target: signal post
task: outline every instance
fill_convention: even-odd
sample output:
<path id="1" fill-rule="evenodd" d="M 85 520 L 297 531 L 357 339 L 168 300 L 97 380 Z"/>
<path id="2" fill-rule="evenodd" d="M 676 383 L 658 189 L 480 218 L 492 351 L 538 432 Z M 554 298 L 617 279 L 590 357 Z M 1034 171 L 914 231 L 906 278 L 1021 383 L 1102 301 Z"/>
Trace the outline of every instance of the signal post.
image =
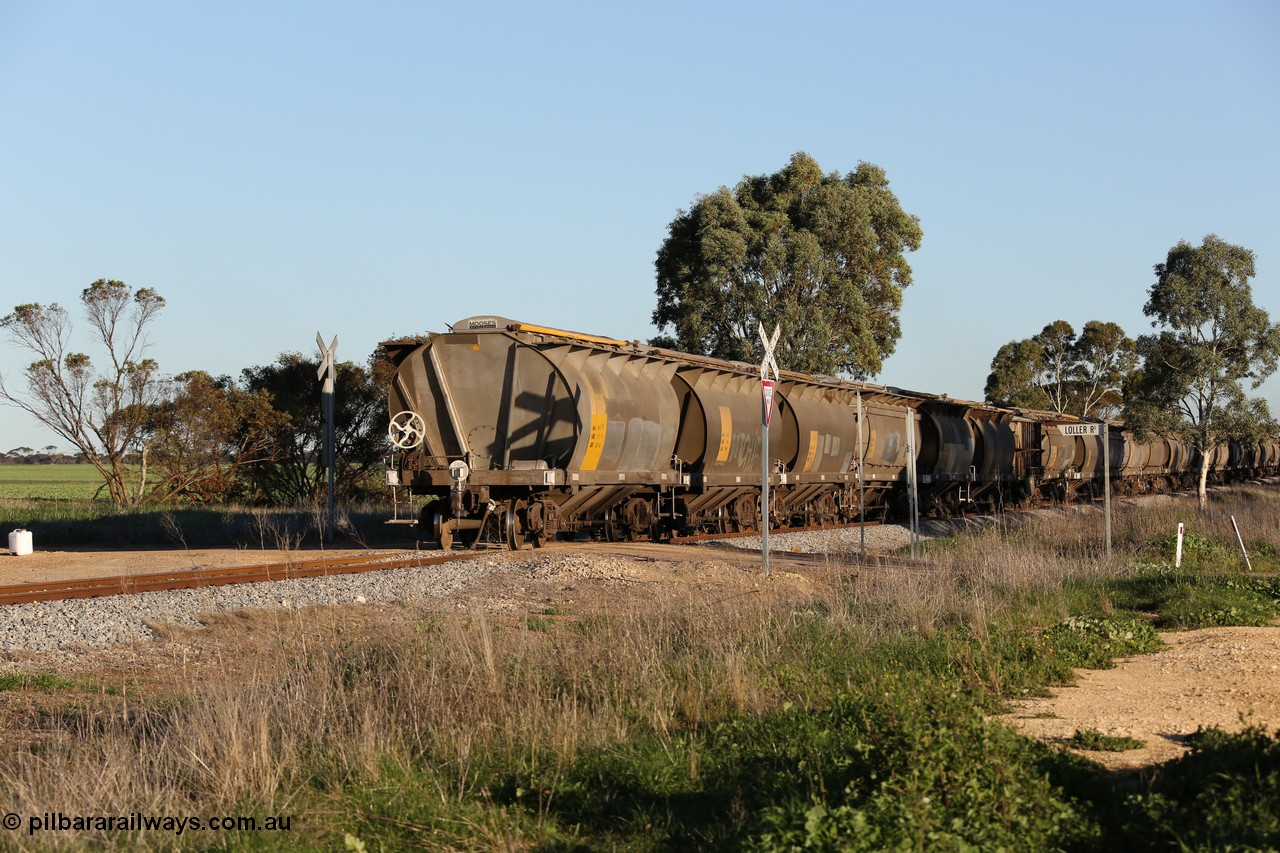
<path id="1" fill-rule="evenodd" d="M 336 370 L 334 358 L 339 339 L 335 335 L 327 348 L 321 335 L 317 331 L 316 340 L 320 350 L 320 363 L 317 371 L 318 379 L 322 380 L 322 412 L 324 423 L 324 459 L 327 471 L 326 537 L 329 544 L 333 544 L 335 538 L 334 507 L 335 473 L 335 386 Z"/>
<path id="2" fill-rule="evenodd" d="M 1059 430 L 1063 435 L 1084 436 L 1100 436 L 1103 454 L 1105 533 L 1105 552 L 1107 560 L 1110 561 L 1112 550 L 1112 523 L 1109 444 L 1109 429 L 1106 421 L 1060 425 Z"/>

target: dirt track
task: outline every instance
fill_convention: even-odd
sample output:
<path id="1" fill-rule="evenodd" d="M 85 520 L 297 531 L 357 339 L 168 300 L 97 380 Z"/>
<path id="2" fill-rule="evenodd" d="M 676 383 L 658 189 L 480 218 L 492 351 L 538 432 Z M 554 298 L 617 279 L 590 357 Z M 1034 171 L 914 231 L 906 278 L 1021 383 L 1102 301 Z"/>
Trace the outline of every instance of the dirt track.
<path id="1" fill-rule="evenodd" d="M 1051 742 L 1062 743 L 1080 729 L 1093 728 L 1107 735 L 1133 737 L 1146 743 L 1143 749 L 1120 752 L 1082 752 L 1111 769 L 1138 768 L 1176 758 L 1186 751 L 1185 738 L 1201 726 L 1238 730 L 1251 724 L 1272 732 L 1280 728 L 1280 627 L 1207 629 L 1160 635 L 1168 646 L 1159 652 L 1124 660 L 1111 670 L 1079 670 L 1076 685 L 1055 689 L 1053 697 L 1018 701 L 1014 712 L 1006 720 L 1024 732 Z"/>

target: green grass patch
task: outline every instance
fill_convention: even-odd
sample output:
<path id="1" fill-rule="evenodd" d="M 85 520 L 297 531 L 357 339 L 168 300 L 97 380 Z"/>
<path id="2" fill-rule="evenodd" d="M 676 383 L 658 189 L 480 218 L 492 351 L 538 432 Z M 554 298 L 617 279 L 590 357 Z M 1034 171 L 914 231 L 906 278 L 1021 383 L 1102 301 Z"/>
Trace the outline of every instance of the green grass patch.
<path id="1" fill-rule="evenodd" d="M 1144 748 L 1145 743 L 1141 740 L 1125 736 L 1112 736 L 1106 735 L 1095 729 L 1087 728 L 1077 730 L 1067 742 L 1070 747 L 1090 751 L 1120 752 Z"/>
<path id="2" fill-rule="evenodd" d="M 76 686 L 75 682 L 66 679 L 53 673 L 29 673 L 12 672 L 0 674 L 0 691 L 28 691 L 51 692 L 71 688 Z"/>
<path id="3" fill-rule="evenodd" d="M 912 848 L 922 836 L 939 849 L 1048 849 L 1060 843 L 1084 844 L 1097 837 L 1098 825 L 1087 819 L 1049 778 L 1050 765 L 1068 762 L 1042 746 L 986 719 L 972 700 L 930 679 L 909 680 L 882 692 L 838 697 L 826 708 L 808 711 L 793 706 L 759 718 L 736 717 L 673 736 L 652 736 L 584 755 L 555 779 L 537 777 L 512 780 L 499 797 L 549 810 L 558 825 L 575 827 L 595 843 L 652 849 L 873 850 Z"/>
<path id="4" fill-rule="evenodd" d="M 1222 626 L 1265 626 L 1280 618 L 1280 577 L 1236 572 L 1228 574 L 1207 574 L 1185 569 L 1178 570 L 1167 564 L 1143 564 L 1136 574 L 1110 582 L 1111 598 L 1117 606 L 1154 613 L 1153 624 L 1159 629 L 1189 629 Z"/>

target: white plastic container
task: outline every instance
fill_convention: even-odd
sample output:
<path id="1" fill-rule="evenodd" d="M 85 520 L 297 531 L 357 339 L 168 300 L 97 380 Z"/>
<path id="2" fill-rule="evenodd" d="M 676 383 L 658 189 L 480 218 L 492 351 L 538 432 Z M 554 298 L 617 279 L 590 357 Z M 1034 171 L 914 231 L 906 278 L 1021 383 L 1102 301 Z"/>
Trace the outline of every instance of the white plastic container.
<path id="1" fill-rule="evenodd" d="M 9 533 L 8 542 L 8 549 L 15 556 L 29 555 L 33 553 L 33 537 L 31 531 L 24 529 L 18 529 Z"/>

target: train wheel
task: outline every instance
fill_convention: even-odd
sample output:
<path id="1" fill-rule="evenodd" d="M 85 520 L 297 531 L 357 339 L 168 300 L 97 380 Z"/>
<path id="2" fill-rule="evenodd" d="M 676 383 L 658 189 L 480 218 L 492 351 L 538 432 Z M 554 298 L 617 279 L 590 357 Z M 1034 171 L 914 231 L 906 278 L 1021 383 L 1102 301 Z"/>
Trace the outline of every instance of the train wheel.
<path id="1" fill-rule="evenodd" d="M 432 517 L 432 535 L 442 550 L 451 550 L 453 545 L 455 524 L 451 519 L 447 519 L 442 512 L 435 512 Z"/>
<path id="2" fill-rule="evenodd" d="M 755 530 L 759 528 L 759 498 L 749 495 L 738 498 L 732 511 L 735 532 Z"/>
<path id="3" fill-rule="evenodd" d="M 518 514 L 519 504 L 516 499 L 511 499 L 508 503 L 502 517 L 503 537 L 509 550 L 520 550 L 522 546 L 519 535 L 519 518 Z"/>
<path id="4" fill-rule="evenodd" d="M 631 498 L 623 507 L 623 527 L 627 541 L 636 542 L 643 536 L 651 533 L 654 526 L 654 519 L 652 510 L 648 501 L 642 498 Z"/>
<path id="5" fill-rule="evenodd" d="M 546 538 L 546 520 L 544 503 L 535 500 L 525 507 L 525 539 L 536 549 L 544 546 Z"/>

